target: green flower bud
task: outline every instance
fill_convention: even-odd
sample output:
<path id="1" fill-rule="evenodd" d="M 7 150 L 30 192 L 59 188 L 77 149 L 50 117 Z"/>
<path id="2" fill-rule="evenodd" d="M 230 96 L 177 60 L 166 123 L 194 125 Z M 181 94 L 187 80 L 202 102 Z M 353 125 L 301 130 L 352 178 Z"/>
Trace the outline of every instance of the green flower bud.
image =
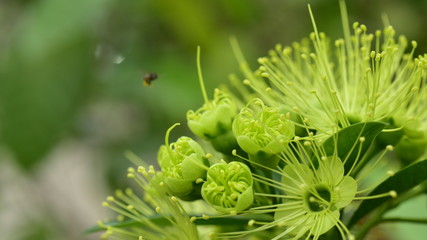
<path id="1" fill-rule="evenodd" d="M 210 167 L 207 173 L 207 180 L 203 185 L 201 191 L 203 199 L 206 201 L 217 210 L 224 213 L 229 213 L 233 212 L 238 213 L 250 207 L 254 199 L 253 188 L 253 180 L 251 172 L 248 166 L 240 162 L 231 162 L 229 163 L 216 163 Z"/>
<path id="2" fill-rule="evenodd" d="M 407 165 L 419 159 L 423 156 L 426 151 L 427 147 L 427 134 L 425 130 L 425 126 L 421 119 L 414 118 L 410 119 L 406 118 L 395 118 L 396 125 L 404 127 L 399 131 L 402 135 L 398 142 L 391 144 L 395 146 L 394 150 L 396 155 L 403 165 Z"/>
<path id="3" fill-rule="evenodd" d="M 273 168 L 277 165 L 278 159 L 275 155 L 285 150 L 289 141 L 294 137 L 295 128 L 293 123 L 286 119 L 285 115 L 280 113 L 277 108 L 269 107 L 265 106 L 261 99 L 256 99 L 249 103 L 247 107 L 243 108 L 236 118 L 233 123 L 233 132 L 240 147 L 249 154 L 249 158 L 264 166 Z M 258 108 L 260 110 L 253 110 Z M 252 107 L 251 105 L 257 105 Z"/>
<path id="4" fill-rule="evenodd" d="M 412 138 L 408 136 L 404 136 L 399 142 L 394 149 L 400 161 L 405 165 L 407 165 L 417 160 L 422 156 L 423 156 L 427 148 L 427 137 L 423 135 L 424 136 L 420 136 L 417 138 Z"/>
<path id="5" fill-rule="evenodd" d="M 182 198 L 187 196 L 193 193 L 195 189 L 195 181 L 200 178 L 204 178 L 206 174 L 205 154 L 201 146 L 197 142 L 190 138 L 184 136 L 179 138 L 176 142 L 169 144 L 168 140 L 170 132 L 177 124 L 167 130 L 165 144 L 161 146 L 158 152 L 158 162 L 165 176 L 165 182 L 173 194 Z"/>
<path id="6" fill-rule="evenodd" d="M 236 106 L 229 95 L 219 89 L 215 89 L 214 94 L 214 100 L 206 103 L 200 108 L 195 112 L 191 110 L 187 112 L 187 117 L 188 125 L 191 131 L 196 135 L 203 138 L 208 139 L 212 139 L 224 134 L 230 131 L 232 122 L 237 111 Z"/>

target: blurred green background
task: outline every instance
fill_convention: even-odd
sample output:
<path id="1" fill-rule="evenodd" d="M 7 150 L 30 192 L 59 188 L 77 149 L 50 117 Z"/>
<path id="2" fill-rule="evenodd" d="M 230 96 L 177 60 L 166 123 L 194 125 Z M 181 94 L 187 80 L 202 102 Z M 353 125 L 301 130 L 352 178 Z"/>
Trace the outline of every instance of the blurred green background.
<path id="1" fill-rule="evenodd" d="M 0 8 L 0 238 L 12 240 L 41 239 L 99 239 L 98 234 L 82 235 L 83 231 L 105 217 L 111 216 L 111 212 L 101 207 L 102 200 L 115 189 L 127 186 L 126 169 L 130 164 L 123 156 L 124 151 L 131 150 L 147 161 L 155 160 L 157 149 L 163 143 L 165 130 L 175 122 L 185 123 L 186 110 L 197 108 L 203 103 L 196 72 L 196 45 L 202 47 L 202 64 L 205 81 L 210 94 L 216 85 L 227 82 L 228 75 L 239 71 L 229 43 L 230 35 L 236 36 L 247 59 L 255 67 L 257 58 L 263 55 L 278 42 L 287 45 L 308 35 L 312 30 L 306 3 L 311 3 L 319 29 L 334 39 L 342 35 L 338 1 L 314 0 L 309 1 L 291 0 L 221 0 L 211 1 L 189 0 L 176 1 L 170 0 L 73 0 L 1 0 Z M 367 25 L 372 32 L 383 26 L 380 13 L 386 13 L 398 33 L 418 41 L 418 53 L 427 52 L 427 34 L 425 30 L 427 1 L 415 0 L 362 0 L 347 2 L 351 22 L 358 21 Z M 407 231 L 392 224 L 391 229 L 399 234 L 397 239 L 419 239 L 419 226 Z M 159 76 L 149 88 L 142 85 L 144 74 L 155 72 Z M 189 134 L 185 124 L 174 131 L 172 138 Z M 385 240 L 393 234 L 385 232 Z"/>

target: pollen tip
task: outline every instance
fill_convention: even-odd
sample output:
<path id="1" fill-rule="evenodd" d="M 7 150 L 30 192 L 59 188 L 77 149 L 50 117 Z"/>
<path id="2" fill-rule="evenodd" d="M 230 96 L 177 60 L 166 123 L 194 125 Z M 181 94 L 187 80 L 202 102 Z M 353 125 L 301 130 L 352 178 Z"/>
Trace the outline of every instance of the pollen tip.
<path id="1" fill-rule="evenodd" d="M 391 151 L 395 150 L 393 149 L 395 148 L 391 145 L 387 145 L 386 148 L 386 150 Z"/>
<path id="2" fill-rule="evenodd" d="M 160 213 L 160 209 L 161 210 L 159 206 L 158 205 L 155 209 L 156 212 L 159 213 Z"/>
<path id="3" fill-rule="evenodd" d="M 129 178 L 133 178 L 136 176 L 132 173 L 128 173 L 127 176 Z"/>
<path id="4" fill-rule="evenodd" d="M 232 150 L 232 155 L 235 156 L 237 156 L 237 150 L 235 149 Z"/>
<path id="5" fill-rule="evenodd" d="M 141 173 L 145 172 L 146 170 L 144 167 L 140 166 L 139 166 L 137 171 Z"/>
<path id="6" fill-rule="evenodd" d="M 115 200 L 113 196 L 108 196 L 106 200 L 110 202 L 114 201 Z"/>
<path id="7" fill-rule="evenodd" d="M 119 189 L 115 191 L 115 195 L 120 198 L 124 195 L 123 194 L 122 190 Z"/>
<path id="8" fill-rule="evenodd" d="M 116 221 L 123 222 L 125 219 L 126 218 L 122 215 L 118 215 L 116 219 L 118 220 Z"/>
<path id="9" fill-rule="evenodd" d="M 392 198 L 396 198 L 398 194 L 397 193 L 397 192 L 393 190 L 389 192 L 389 193 Z"/>
<path id="10" fill-rule="evenodd" d="M 195 182 L 197 183 L 195 184 L 199 184 L 205 181 L 201 178 L 197 178 Z"/>
<path id="11" fill-rule="evenodd" d="M 363 142 L 361 143 L 365 142 L 366 138 L 364 137 L 360 137 L 359 140 L 359 142 Z"/>
<path id="12" fill-rule="evenodd" d="M 261 57 L 257 59 L 257 60 L 259 64 L 264 64 L 269 60 L 265 57 Z"/>
<path id="13" fill-rule="evenodd" d="M 127 210 L 132 211 L 134 208 L 134 206 L 132 205 L 127 205 L 126 208 Z"/>
<path id="14" fill-rule="evenodd" d="M 149 167 L 149 171 L 147 171 L 151 174 L 155 174 L 155 170 L 153 165 L 150 165 Z"/>
<path id="15" fill-rule="evenodd" d="M 237 215 L 237 211 L 233 210 L 228 213 L 233 216 Z"/>
<path id="16" fill-rule="evenodd" d="M 391 170 L 388 170 L 387 173 L 387 175 L 392 176 L 396 173 L 395 172 Z"/>
<path id="17" fill-rule="evenodd" d="M 253 219 L 252 219 L 248 221 L 248 226 L 251 227 L 255 224 L 255 220 Z"/>
<path id="18" fill-rule="evenodd" d="M 198 219 L 194 216 L 193 215 L 190 219 L 191 224 L 192 223 L 196 221 Z"/>
<path id="19" fill-rule="evenodd" d="M 208 215 L 204 214 L 202 214 L 202 218 L 206 220 L 210 219 L 210 217 Z"/>
<path id="20" fill-rule="evenodd" d="M 131 188 L 126 188 L 125 193 L 127 193 L 125 194 L 129 196 L 133 195 L 133 192 Z"/>

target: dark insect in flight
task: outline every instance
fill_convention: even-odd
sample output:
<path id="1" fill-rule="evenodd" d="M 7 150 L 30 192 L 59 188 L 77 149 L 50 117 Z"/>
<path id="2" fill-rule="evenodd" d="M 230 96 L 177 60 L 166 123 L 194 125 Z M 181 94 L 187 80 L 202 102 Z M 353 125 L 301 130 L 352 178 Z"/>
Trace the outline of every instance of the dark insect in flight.
<path id="1" fill-rule="evenodd" d="M 158 77 L 156 73 L 149 73 L 145 75 L 144 78 L 144 83 L 143 81 L 144 86 L 150 86 L 152 81 L 156 80 Z"/>

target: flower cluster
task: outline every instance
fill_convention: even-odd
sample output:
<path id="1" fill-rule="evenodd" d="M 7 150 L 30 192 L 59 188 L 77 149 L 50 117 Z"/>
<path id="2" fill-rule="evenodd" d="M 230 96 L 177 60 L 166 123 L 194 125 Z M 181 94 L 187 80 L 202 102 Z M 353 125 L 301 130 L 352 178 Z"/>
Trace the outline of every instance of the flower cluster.
<path id="1" fill-rule="evenodd" d="M 365 25 L 354 22 L 352 34 L 349 27 L 344 2 L 340 1 L 344 25 L 344 38 L 336 40 L 332 46 L 326 35 L 318 31 L 310 9 L 314 31 L 309 37 L 288 47 L 277 46 L 268 56 L 259 59 L 260 67 L 255 71 L 250 70 L 235 41 L 231 41 L 245 78 L 242 82 L 233 77 L 234 90 L 215 89 L 213 100 L 208 99 L 203 83 L 200 65 L 200 49 L 198 53 L 199 77 L 205 102 L 201 108 L 187 113 L 187 126 L 199 139 L 182 136 L 173 143 L 169 143 L 169 136 L 176 123 L 166 132 L 165 145 L 160 147 L 157 159 L 160 171 L 139 161 L 137 170 L 130 168 L 128 175 L 146 192 L 142 199 L 131 191 L 118 192 L 116 197 L 108 197 L 104 204 L 119 213 L 121 222 L 100 223 L 100 227 L 106 230 L 105 238 L 114 239 L 202 239 L 207 230 L 211 238 L 220 239 L 238 238 L 267 239 L 362 239 L 371 227 L 379 222 L 385 212 L 397 204 L 425 191 L 425 186 L 417 190 L 415 186 L 427 178 L 416 172 L 427 169 L 426 161 L 421 161 L 427 146 L 427 91 L 426 84 L 427 55 L 413 56 L 417 43 L 411 42 L 412 49 L 407 50 L 408 41 L 402 35 L 396 39 L 394 29 L 390 26 L 371 34 Z M 368 180 L 376 166 L 387 164 L 396 159 L 400 160 L 401 168 L 374 182 Z M 368 208 L 357 207 L 356 201 L 368 202 L 370 208 L 379 209 L 371 222 L 364 227 L 354 228 L 358 221 L 369 213 Z M 399 199 L 401 193 L 407 194 Z M 388 204 L 380 208 L 381 203 Z"/>

